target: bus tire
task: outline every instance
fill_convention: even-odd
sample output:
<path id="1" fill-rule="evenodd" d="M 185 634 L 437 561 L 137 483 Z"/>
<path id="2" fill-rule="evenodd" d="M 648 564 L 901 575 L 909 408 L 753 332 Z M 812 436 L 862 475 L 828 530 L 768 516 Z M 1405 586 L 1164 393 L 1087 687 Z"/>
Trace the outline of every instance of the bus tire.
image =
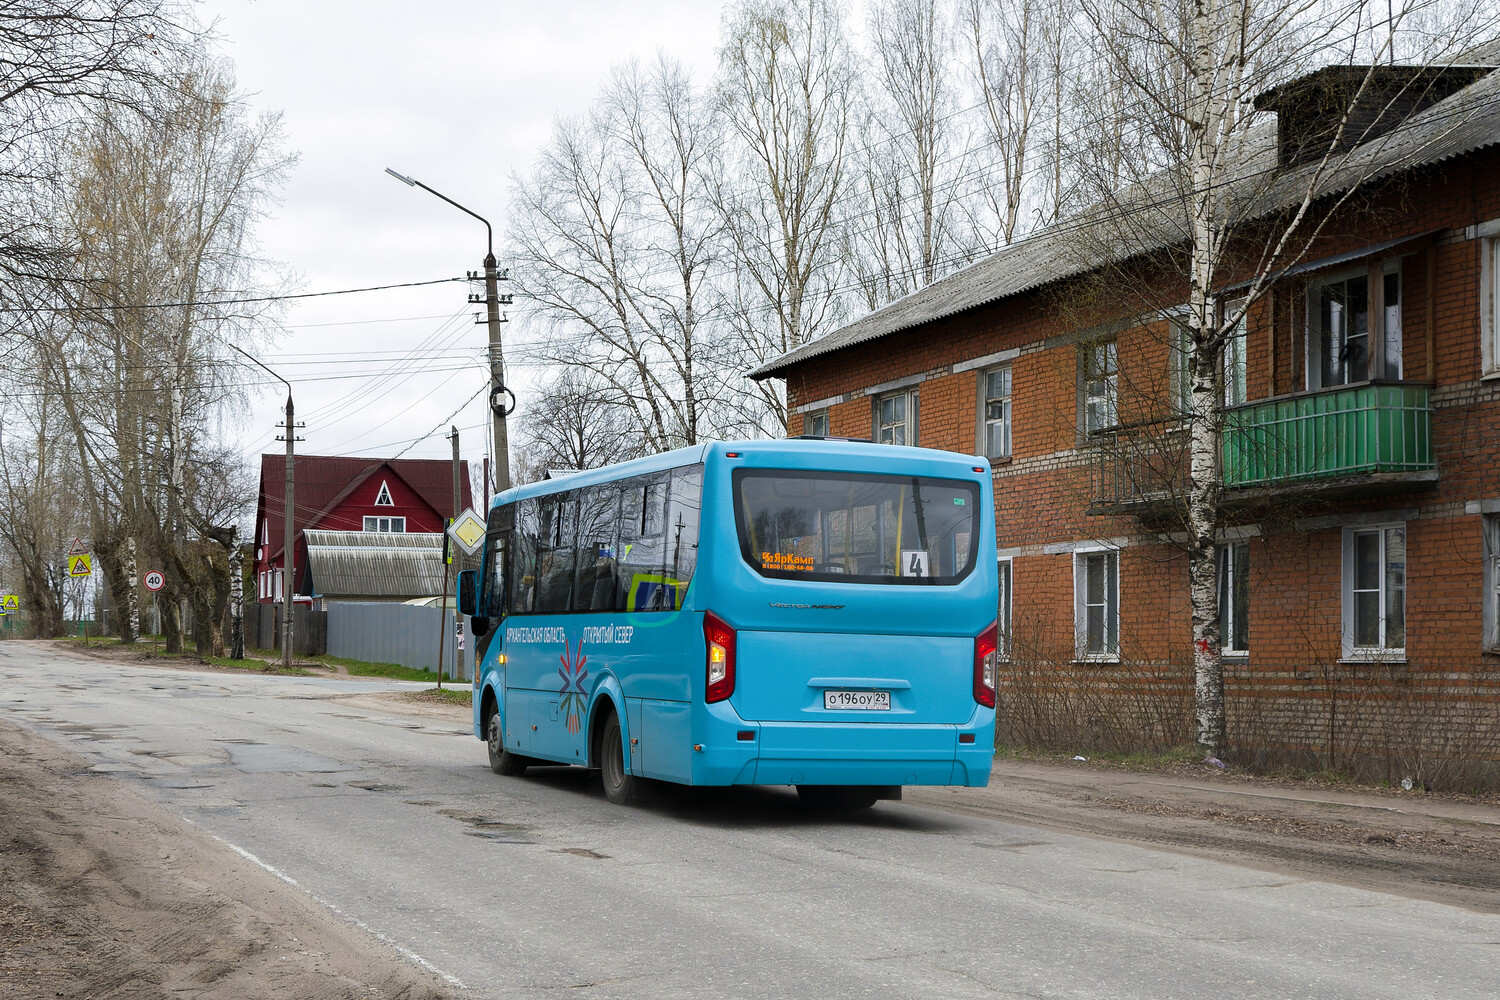
<path id="1" fill-rule="evenodd" d="M 618 805 L 628 805 L 636 796 L 640 781 L 627 772 L 620 722 L 616 713 L 611 712 L 602 725 L 599 750 L 600 771 L 605 795 L 609 802 Z"/>
<path id="2" fill-rule="evenodd" d="M 503 776 L 518 777 L 524 775 L 530 763 L 530 759 L 508 752 L 503 745 L 503 736 L 500 712 L 494 711 L 489 715 L 486 727 L 486 742 L 490 765 L 493 772 Z"/>
<path id="3" fill-rule="evenodd" d="M 882 789 L 878 786 L 857 786 L 799 785 L 795 787 L 800 801 L 807 809 L 830 812 L 851 812 L 871 808 L 880 796 Z"/>

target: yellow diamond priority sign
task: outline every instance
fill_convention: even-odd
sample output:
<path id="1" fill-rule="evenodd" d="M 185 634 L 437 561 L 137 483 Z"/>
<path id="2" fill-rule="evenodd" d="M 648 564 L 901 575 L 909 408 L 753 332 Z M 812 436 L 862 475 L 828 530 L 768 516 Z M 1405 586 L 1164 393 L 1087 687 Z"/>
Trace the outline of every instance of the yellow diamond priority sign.
<path id="1" fill-rule="evenodd" d="M 466 554 L 473 555 L 483 544 L 486 532 L 485 522 L 471 507 L 464 510 L 447 530 L 448 535 Z"/>

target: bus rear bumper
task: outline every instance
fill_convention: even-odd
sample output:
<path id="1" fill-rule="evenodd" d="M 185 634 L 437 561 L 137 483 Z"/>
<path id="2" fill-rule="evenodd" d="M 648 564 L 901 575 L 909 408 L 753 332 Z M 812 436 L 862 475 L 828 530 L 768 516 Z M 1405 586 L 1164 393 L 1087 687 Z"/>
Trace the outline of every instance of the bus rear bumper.
<path id="1" fill-rule="evenodd" d="M 742 724 L 722 745 L 702 744 L 693 755 L 693 785 L 749 784 L 772 785 L 952 785 L 983 787 L 988 783 L 993 761 L 993 714 L 984 711 L 967 725 L 908 725 L 780 723 Z M 754 741 L 738 739 L 753 726 Z M 973 738 L 971 743 L 959 742 L 965 733 Z"/>

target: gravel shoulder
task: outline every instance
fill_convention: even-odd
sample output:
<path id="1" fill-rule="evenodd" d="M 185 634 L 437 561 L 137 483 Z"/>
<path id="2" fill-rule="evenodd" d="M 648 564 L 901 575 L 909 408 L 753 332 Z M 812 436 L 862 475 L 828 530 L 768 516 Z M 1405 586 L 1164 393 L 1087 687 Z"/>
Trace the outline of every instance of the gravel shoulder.
<path id="1" fill-rule="evenodd" d="M 248 998 L 392 998 L 437 1000 L 455 995 L 446 983 L 221 842 L 144 799 L 116 779 L 91 773 L 86 759 L 22 729 L 0 721 L 0 995 L 12 1000 L 64 997 L 131 998 L 192 996 L 209 1000 Z"/>

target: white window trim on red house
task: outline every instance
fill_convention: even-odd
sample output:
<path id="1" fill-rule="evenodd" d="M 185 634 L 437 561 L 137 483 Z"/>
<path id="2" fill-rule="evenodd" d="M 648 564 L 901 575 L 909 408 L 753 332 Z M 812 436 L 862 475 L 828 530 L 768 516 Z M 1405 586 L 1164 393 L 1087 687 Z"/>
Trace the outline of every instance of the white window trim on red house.
<path id="1" fill-rule="evenodd" d="M 1097 547 L 1077 550 L 1073 553 L 1075 630 L 1075 659 L 1079 662 L 1119 662 L 1119 596 L 1120 592 L 1119 549 L 1110 547 Z M 1094 559 L 1102 559 L 1106 575 L 1105 585 L 1101 594 L 1102 603 L 1096 605 L 1088 600 L 1088 562 Z M 1088 650 L 1088 630 L 1087 609 L 1094 606 L 1103 607 L 1101 647 L 1097 652 Z"/>
<path id="2" fill-rule="evenodd" d="M 1344 660 L 1354 662 L 1405 662 L 1406 598 L 1409 581 L 1409 547 L 1405 522 L 1385 522 L 1343 528 L 1341 589 L 1342 593 L 1342 652 Z M 1373 542 L 1377 545 L 1379 572 L 1373 586 L 1356 588 L 1356 545 L 1358 541 Z M 1357 632 L 1361 623 L 1357 606 L 1358 594 L 1376 594 L 1376 643 L 1359 643 Z M 1393 598 L 1392 573 L 1399 563 L 1400 612 L 1399 633 L 1395 634 L 1388 614 Z M 1402 550 L 1398 553 L 1391 551 L 1395 537 L 1400 539 Z M 1399 634 L 1400 643 L 1394 644 Z"/>

